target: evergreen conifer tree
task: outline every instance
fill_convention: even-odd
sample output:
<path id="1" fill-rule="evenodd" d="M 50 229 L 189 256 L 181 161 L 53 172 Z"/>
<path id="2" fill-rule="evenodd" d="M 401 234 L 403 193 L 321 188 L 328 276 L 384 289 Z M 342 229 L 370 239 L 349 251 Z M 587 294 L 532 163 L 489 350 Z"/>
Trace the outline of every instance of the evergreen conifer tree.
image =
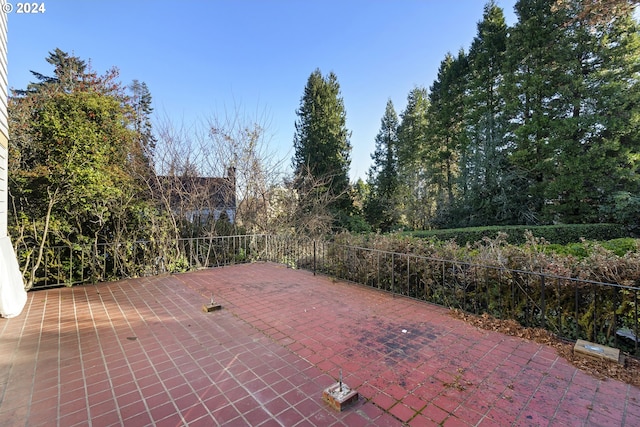
<path id="1" fill-rule="evenodd" d="M 541 216 L 546 204 L 545 199 L 549 183 L 553 180 L 555 143 L 554 131 L 565 112 L 557 108 L 558 88 L 568 84 L 568 78 L 562 65 L 563 51 L 568 48 L 563 31 L 563 23 L 567 22 L 566 16 L 560 13 L 552 13 L 552 0 L 519 0 L 515 6 L 515 11 L 520 21 L 511 29 L 507 44 L 507 71 L 503 88 L 507 104 L 507 111 L 511 126 L 509 161 L 516 171 L 522 175 L 526 184 L 520 193 L 527 194 L 517 215 L 520 223 L 534 223 L 547 222 L 548 218 Z"/>
<path id="2" fill-rule="evenodd" d="M 150 169 L 156 145 L 156 139 L 153 133 L 151 121 L 151 115 L 153 111 L 151 94 L 145 82 L 141 82 L 134 79 L 132 83 L 129 87 L 131 94 L 130 102 L 133 110 L 132 126 L 137 136 L 138 142 L 141 152 L 143 166 Z"/>
<path id="3" fill-rule="evenodd" d="M 467 147 L 466 133 L 464 127 L 464 105 L 466 90 L 466 83 L 468 72 L 468 59 L 463 50 L 460 50 L 457 56 L 447 54 L 440 66 L 437 79 L 430 88 L 429 99 L 429 135 L 428 146 L 425 152 L 425 161 L 428 172 L 431 197 L 436 202 L 436 213 L 434 220 L 441 226 L 452 220 L 450 214 L 459 190 L 460 179 L 465 180 L 465 176 L 460 177 L 460 159 L 465 158 Z"/>
<path id="4" fill-rule="evenodd" d="M 513 222 L 507 194 L 502 187 L 509 178 L 509 173 L 505 164 L 506 140 L 506 121 L 504 100 L 500 88 L 504 78 L 504 62 L 506 49 L 507 27 L 502 9 L 497 6 L 494 1 L 490 1 L 485 7 L 482 21 L 478 23 L 477 34 L 472 43 L 469 53 L 469 77 L 465 102 L 465 130 L 467 134 L 468 146 L 461 160 L 462 190 L 458 204 L 459 225 L 487 225 Z"/>
<path id="5" fill-rule="evenodd" d="M 307 191 L 303 182 L 326 182 L 323 190 L 329 201 L 329 208 L 335 217 L 339 226 L 346 226 L 352 211 L 348 174 L 350 165 L 350 133 L 346 127 L 346 113 L 337 78 L 333 71 L 324 77 L 318 68 L 309 77 L 297 112 L 298 118 L 295 124 L 293 167 L 296 178 L 296 186 L 302 198 Z"/>
<path id="6" fill-rule="evenodd" d="M 394 228 L 398 222 L 397 198 L 398 178 L 397 155 L 398 133 L 398 118 L 391 100 L 388 100 L 383 118 L 381 120 L 381 127 L 375 141 L 375 152 L 371 155 L 373 162 L 368 174 L 368 181 L 370 192 L 365 208 L 365 216 L 373 228 L 383 231 L 388 231 Z"/>
<path id="7" fill-rule="evenodd" d="M 629 9 L 617 8 L 617 13 L 611 12 L 608 20 L 593 19 L 585 11 L 586 5 L 584 1 L 519 0 L 515 7 L 520 21 L 512 30 L 507 49 L 510 69 L 506 79 L 505 91 L 510 122 L 514 126 L 509 161 L 526 176 L 528 205 L 524 214 L 528 222 L 549 222 L 580 223 L 601 221 L 603 211 L 611 211 L 612 195 L 619 191 L 637 191 L 637 182 L 633 177 L 637 170 L 638 136 L 635 118 L 638 98 L 638 29 Z"/>
<path id="8" fill-rule="evenodd" d="M 429 103 L 427 91 L 424 87 L 414 87 L 407 96 L 407 106 L 401 114 L 401 120 L 398 130 L 398 139 L 397 150 L 399 185 L 397 192 L 399 199 L 400 218 L 401 222 L 413 229 L 422 229 L 426 228 L 433 209 L 432 202 L 428 197 L 427 187 L 424 164 L 424 157 L 427 144 L 429 123 L 427 114 Z"/>

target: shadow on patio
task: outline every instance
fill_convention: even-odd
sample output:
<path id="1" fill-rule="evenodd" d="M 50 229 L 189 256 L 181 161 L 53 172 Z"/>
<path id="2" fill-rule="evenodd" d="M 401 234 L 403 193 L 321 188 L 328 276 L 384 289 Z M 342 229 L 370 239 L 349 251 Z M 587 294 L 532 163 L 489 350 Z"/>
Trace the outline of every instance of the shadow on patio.
<path id="1" fill-rule="evenodd" d="M 168 276 L 124 280 L 116 282 L 31 292 L 24 312 L 17 318 L 0 320 L 0 424 L 8 426 L 74 425 L 241 426 L 366 426 L 569 425 L 634 425 L 640 417 L 640 389 L 620 382 L 589 377 L 558 356 L 552 347 L 476 328 L 449 316 L 447 309 L 270 263 L 254 263 Z M 360 402 L 339 414 L 321 400 L 322 390 L 336 381 L 342 369 L 345 383 L 360 392 Z M 213 295 L 224 309 L 206 314 L 200 309 Z"/>

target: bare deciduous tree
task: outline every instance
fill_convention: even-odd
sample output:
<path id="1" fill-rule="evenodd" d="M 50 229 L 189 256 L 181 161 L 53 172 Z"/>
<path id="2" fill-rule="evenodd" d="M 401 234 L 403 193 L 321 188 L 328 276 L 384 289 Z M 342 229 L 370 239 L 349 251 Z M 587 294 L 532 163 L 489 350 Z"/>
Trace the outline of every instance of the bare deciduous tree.
<path id="1" fill-rule="evenodd" d="M 159 203 L 169 216 L 175 238 L 184 235 L 184 223 L 194 221 L 189 212 L 212 212 L 217 208 L 216 201 L 198 180 L 202 178 L 214 179 L 223 178 L 230 179 L 232 174 L 236 200 L 232 229 L 227 228 L 225 232 L 268 233 L 280 233 L 319 236 L 329 232 L 335 220 L 328 208 L 341 194 L 330 195 L 325 191 L 330 182 L 330 177 L 322 178 L 315 177 L 306 170 L 296 177 L 286 177 L 284 160 L 276 157 L 276 152 L 270 145 L 266 115 L 248 116 L 238 107 L 231 112 L 213 116 L 193 126 L 181 125 L 177 127 L 167 119 L 156 126 L 157 147 L 153 157 L 157 174 L 150 186 Z M 202 224 L 197 230 L 197 236 L 214 235 L 220 231 L 221 219 L 217 219 Z"/>
<path id="2" fill-rule="evenodd" d="M 228 232 L 267 232 L 269 228 L 266 212 L 270 190 L 277 186 L 283 175 L 282 169 L 283 161 L 275 158 L 274 151 L 269 147 L 268 124 L 264 117 L 248 117 L 238 109 L 230 113 L 214 116 L 188 127 L 184 125 L 176 127 L 167 119 L 157 126 L 157 149 L 153 156 L 157 174 L 152 185 L 155 195 L 165 211 L 169 212 L 176 236 L 184 233 L 184 223 L 198 224 L 193 231 L 200 235 L 212 235 L 218 232 L 222 222 L 232 223 L 232 228 L 222 227 Z"/>

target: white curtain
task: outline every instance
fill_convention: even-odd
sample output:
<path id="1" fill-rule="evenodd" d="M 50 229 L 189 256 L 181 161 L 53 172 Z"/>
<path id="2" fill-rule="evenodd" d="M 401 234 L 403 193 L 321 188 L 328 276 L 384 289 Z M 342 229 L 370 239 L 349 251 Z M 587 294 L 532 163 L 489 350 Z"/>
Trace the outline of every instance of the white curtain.
<path id="1" fill-rule="evenodd" d="M 0 316 L 7 318 L 16 317 L 21 313 L 25 305 L 27 298 L 27 294 L 24 288 L 24 283 L 11 242 L 9 237 L 0 237 Z"/>

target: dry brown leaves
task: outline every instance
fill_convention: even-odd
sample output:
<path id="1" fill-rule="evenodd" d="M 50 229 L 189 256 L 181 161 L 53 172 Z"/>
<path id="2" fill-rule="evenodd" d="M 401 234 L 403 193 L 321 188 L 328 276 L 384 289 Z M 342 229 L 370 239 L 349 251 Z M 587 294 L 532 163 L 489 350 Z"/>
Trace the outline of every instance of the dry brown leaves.
<path id="1" fill-rule="evenodd" d="M 622 381 L 640 388 L 640 361 L 631 357 L 625 356 L 623 365 L 604 360 L 594 360 L 574 355 L 573 348 L 574 344 L 563 341 L 550 332 L 539 328 L 526 328 L 513 320 L 501 320 L 485 314 L 478 316 L 466 313 L 453 308 L 451 315 L 481 329 L 499 332 L 504 334 L 521 338 L 556 348 L 558 354 L 579 369 L 599 379 L 609 378 Z"/>

